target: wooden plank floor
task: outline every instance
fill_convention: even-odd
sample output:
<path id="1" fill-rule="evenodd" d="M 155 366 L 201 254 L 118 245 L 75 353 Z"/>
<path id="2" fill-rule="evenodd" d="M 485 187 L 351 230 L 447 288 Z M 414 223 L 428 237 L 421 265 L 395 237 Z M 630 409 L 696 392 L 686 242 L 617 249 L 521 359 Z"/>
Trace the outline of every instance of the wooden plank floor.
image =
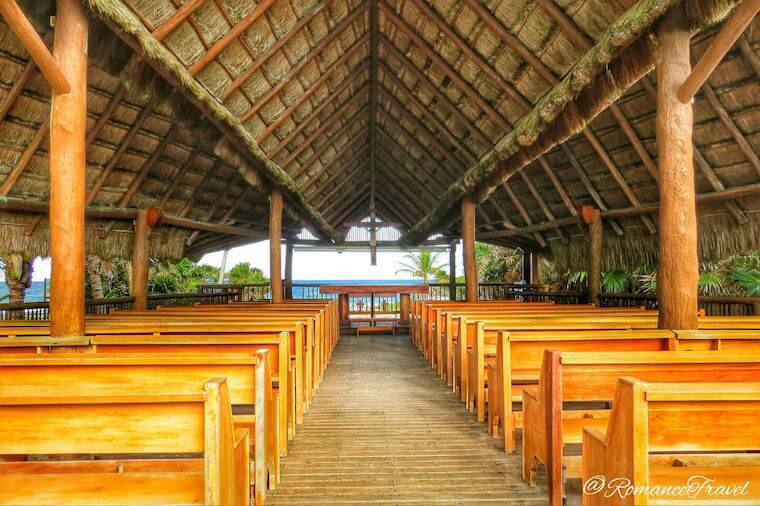
<path id="1" fill-rule="evenodd" d="M 507 455 L 499 449 L 499 441 L 489 436 L 484 424 L 479 424 L 436 375 L 405 336 L 397 337 L 379 335 L 358 337 L 344 336 L 336 349 L 318 393 L 283 463 L 282 482 L 276 491 L 269 494 L 267 500 L 271 505 L 314 504 L 545 504 L 548 497 L 545 484 L 531 489 L 520 478 L 520 455 Z"/>

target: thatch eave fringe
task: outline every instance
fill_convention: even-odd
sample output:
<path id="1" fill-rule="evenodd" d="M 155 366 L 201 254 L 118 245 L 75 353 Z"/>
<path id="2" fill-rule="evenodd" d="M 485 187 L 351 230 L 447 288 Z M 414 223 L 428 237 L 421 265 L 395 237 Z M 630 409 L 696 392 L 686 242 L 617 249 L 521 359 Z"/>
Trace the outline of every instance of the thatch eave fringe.
<path id="1" fill-rule="evenodd" d="M 223 133 L 232 138 L 235 143 L 245 147 L 245 154 L 264 175 L 275 185 L 283 190 L 289 202 L 302 209 L 304 217 L 315 226 L 320 235 L 337 242 L 340 236 L 327 222 L 306 200 L 300 192 L 296 183 L 282 168 L 270 160 L 237 118 L 225 107 L 218 102 L 196 79 L 192 77 L 182 63 L 152 36 L 140 20 L 119 0 L 86 0 L 86 4 L 131 47 L 142 54 L 155 70 L 177 88 L 217 126 Z M 256 184 L 256 174 L 248 170 L 244 170 L 242 165 L 238 165 L 241 175 L 252 184 Z"/>
<path id="2" fill-rule="evenodd" d="M 458 180 L 449 187 L 432 210 L 401 239 L 401 243 L 408 246 L 420 243 L 436 230 L 465 195 L 475 195 L 479 201 L 485 200 L 501 182 L 552 148 L 583 130 L 587 124 L 616 100 L 631 86 L 654 68 L 656 39 L 651 33 L 652 26 L 673 7 L 684 1 L 692 29 L 699 30 L 726 16 L 737 2 L 733 0 L 641 0 L 616 21 L 599 40 L 578 62 L 556 86 L 539 99 L 534 108 L 517 122 L 514 129 L 503 137 L 492 150 L 485 154 Z"/>

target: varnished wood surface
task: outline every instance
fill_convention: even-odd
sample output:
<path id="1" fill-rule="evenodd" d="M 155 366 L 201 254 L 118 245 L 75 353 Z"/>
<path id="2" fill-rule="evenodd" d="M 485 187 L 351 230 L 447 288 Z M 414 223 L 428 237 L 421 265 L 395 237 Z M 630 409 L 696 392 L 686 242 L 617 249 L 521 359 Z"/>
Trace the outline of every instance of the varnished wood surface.
<path id="1" fill-rule="evenodd" d="M 546 504 L 547 490 L 543 481 L 534 489 L 522 482 L 520 475 L 520 456 L 504 454 L 499 441 L 489 435 L 484 424 L 478 424 L 405 337 L 384 336 L 343 337 L 336 349 L 319 391 L 283 464 L 281 485 L 267 499 L 270 505 L 354 504 Z"/>

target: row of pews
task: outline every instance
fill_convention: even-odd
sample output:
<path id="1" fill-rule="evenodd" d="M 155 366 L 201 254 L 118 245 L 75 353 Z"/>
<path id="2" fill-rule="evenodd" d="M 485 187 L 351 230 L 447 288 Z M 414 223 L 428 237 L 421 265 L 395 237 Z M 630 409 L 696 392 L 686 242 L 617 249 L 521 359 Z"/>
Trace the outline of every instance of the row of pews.
<path id="1" fill-rule="evenodd" d="M 494 437 L 502 437 L 505 452 L 515 452 L 520 434 L 524 480 L 534 485 L 542 469 L 546 474 L 551 505 L 561 505 L 566 498 L 566 480 L 580 477 L 584 504 L 595 505 L 672 503 L 760 503 L 760 317 L 725 317 L 699 316 L 699 330 L 657 330 L 657 312 L 638 308 L 599 308 L 589 305 L 562 305 L 508 301 L 460 302 L 413 302 L 410 338 L 439 375 Z"/>
<path id="2" fill-rule="evenodd" d="M 313 399 L 339 337 L 339 316 L 336 301 L 296 301 L 273 304 L 261 303 L 167 307 L 149 311 L 117 310 L 106 316 L 89 316 L 84 337 L 51 338 L 47 321 L 4 321 L 0 327 L 0 504 L 264 504 L 266 492 L 275 488 L 280 479 L 280 461 Z"/>

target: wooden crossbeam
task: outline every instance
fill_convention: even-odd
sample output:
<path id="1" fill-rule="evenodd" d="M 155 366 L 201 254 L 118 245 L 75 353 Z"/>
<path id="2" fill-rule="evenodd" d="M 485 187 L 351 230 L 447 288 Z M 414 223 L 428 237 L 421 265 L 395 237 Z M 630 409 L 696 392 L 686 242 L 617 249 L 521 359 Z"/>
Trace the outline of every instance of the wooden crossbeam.
<path id="1" fill-rule="evenodd" d="M 195 75 L 202 70 L 233 42 L 239 37 L 260 17 L 264 14 L 267 10 L 276 0 L 263 0 L 255 6 L 253 10 L 236 24 L 232 28 L 229 32 L 211 46 L 206 53 L 199 58 L 188 70 L 191 75 Z"/>
<path id="2" fill-rule="evenodd" d="M 318 118 L 325 108 L 334 103 L 337 98 L 350 87 L 357 84 L 355 79 L 364 72 L 368 67 L 368 62 L 365 61 L 346 76 L 338 85 L 317 107 L 312 110 L 308 116 L 296 124 L 296 127 L 284 138 L 276 146 L 269 154 L 270 158 L 273 159 L 306 127 Z M 360 90 L 364 83 L 360 83 Z"/>
<path id="3" fill-rule="evenodd" d="M 315 81 L 309 85 L 305 92 L 299 95 L 282 113 L 278 115 L 277 119 L 270 124 L 257 138 L 257 142 L 262 143 L 287 121 L 297 109 L 307 102 L 314 93 L 319 90 L 321 85 L 339 69 L 341 69 L 350 57 L 363 47 L 368 39 L 367 34 L 359 39 L 345 52 Z"/>
<path id="4" fill-rule="evenodd" d="M 234 91 L 238 89 L 265 64 L 290 41 L 301 32 L 306 25 L 316 18 L 317 15 L 325 9 L 327 3 L 319 3 L 311 9 L 299 20 L 291 27 L 285 35 L 276 40 L 274 44 L 268 48 L 265 52 L 258 56 L 231 84 L 219 97 L 222 101 L 226 100 Z"/>
<path id="5" fill-rule="evenodd" d="M 59 64 L 48 49 L 46 44 L 36 31 L 15 0 L 0 0 L 0 12 L 10 29 L 17 37 L 48 82 L 54 94 L 61 95 L 69 93 L 71 87 Z"/>
<path id="6" fill-rule="evenodd" d="M 454 84 L 494 122 L 498 127 L 503 129 L 509 126 L 508 122 L 489 104 L 485 100 L 473 87 L 470 83 L 463 79 L 455 69 L 445 60 L 401 17 L 387 4 L 385 0 L 380 0 L 380 8 L 388 20 L 414 44 L 414 46 L 444 72 Z"/>
<path id="7" fill-rule="evenodd" d="M 241 121 L 245 122 L 257 113 L 270 100 L 281 91 L 283 87 L 294 80 L 306 66 L 312 62 L 319 54 L 342 34 L 346 30 L 365 13 L 367 7 L 367 3 L 363 3 L 345 18 L 323 39 L 302 58 L 300 62 L 293 66 L 287 74 L 281 78 L 279 82 L 271 88 L 250 107 L 241 117 Z"/>
<path id="8" fill-rule="evenodd" d="M 368 109 L 367 104 L 359 110 L 343 125 L 335 136 L 331 137 L 328 136 L 326 141 L 322 145 L 321 147 L 316 149 L 309 158 L 294 171 L 292 176 L 295 181 L 302 175 L 307 172 L 307 169 L 317 160 L 321 157 L 331 144 L 331 139 L 340 135 L 344 132 L 349 130 L 358 122 L 366 118 L 366 113 Z"/>
<path id="9" fill-rule="evenodd" d="M 310 189 L 319 179 L 322 175 L 326 173 L 331 165 L 336 161 L 340 159 L 357 144 L 360 143 L 365 136 L 368 129 L 365 127 L 351 140 L 345 143 L 342 148 L 340 148 L 334 157 L 327 164 L 323 163 L 323 166 L 319 172 L 310 176 L 308 180 L 304 184 L 302 188 L 304 192 Z M 334 148 L 334 143 L 336 139 L 330 139 L 329 142 Z M 366 142 L 364 144 L 366 147 Z"/>
<path id="10" fill-rule="evenodd" d="M 698 62 L 692 68 L 691 72 L 678 90 L 678 99 L 685 104 L 690 102 L 738 39 L 746 29 L 760 10 L 760 0 L 743 0 L 734 10 L 710 44 Z"/>

